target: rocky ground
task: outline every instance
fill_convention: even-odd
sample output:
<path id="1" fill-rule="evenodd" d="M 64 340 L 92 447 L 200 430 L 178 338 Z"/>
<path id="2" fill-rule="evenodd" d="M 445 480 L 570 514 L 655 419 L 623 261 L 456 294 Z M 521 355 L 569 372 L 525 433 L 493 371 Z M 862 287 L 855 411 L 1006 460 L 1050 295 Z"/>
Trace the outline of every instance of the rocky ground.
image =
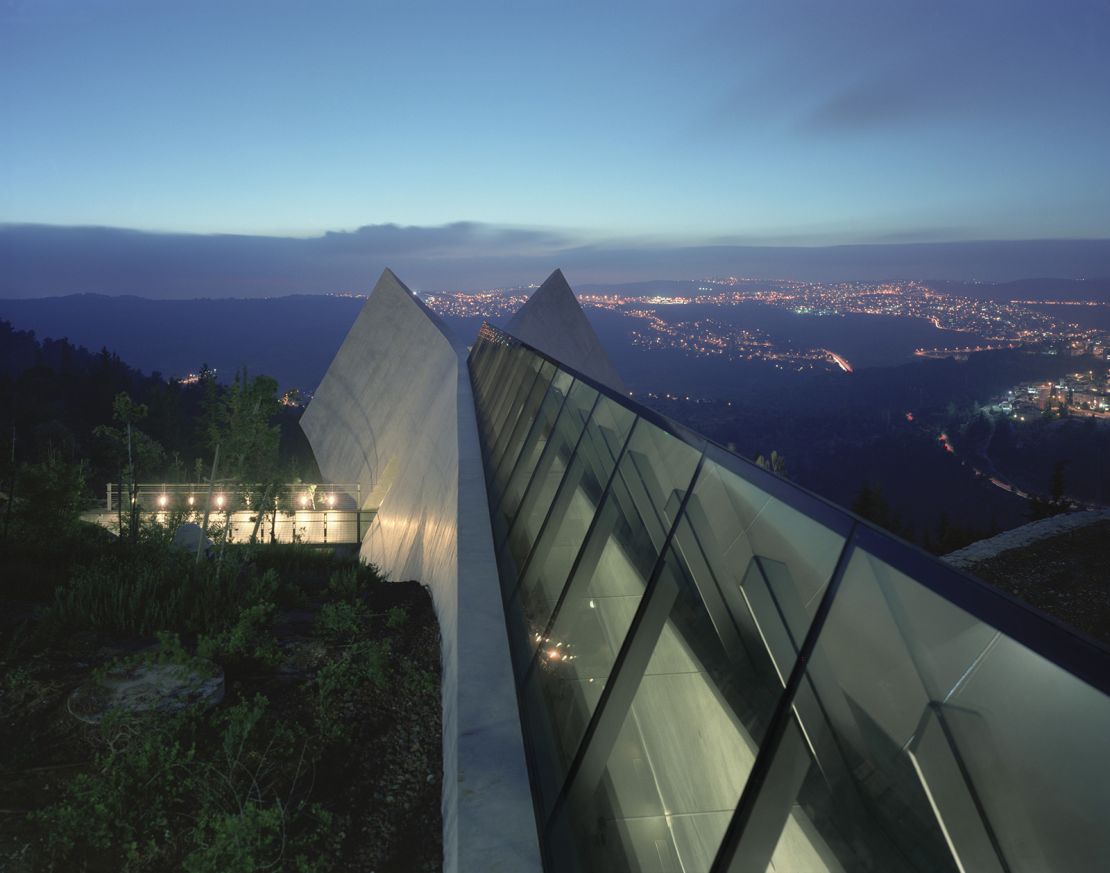
<path id="1" fill-rule="evenodd" d="M 970 556 L 959 564 L 972 573 L 1110 647 L 1110 518 L 1050 535 L 988 556 Z"/>

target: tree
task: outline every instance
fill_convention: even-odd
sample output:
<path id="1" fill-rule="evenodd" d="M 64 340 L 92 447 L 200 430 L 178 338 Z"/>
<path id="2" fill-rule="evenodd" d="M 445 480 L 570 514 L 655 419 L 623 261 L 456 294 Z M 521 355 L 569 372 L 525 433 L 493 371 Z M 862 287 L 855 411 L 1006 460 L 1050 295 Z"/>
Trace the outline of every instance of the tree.
<path id="1" fill-rule="evenodd" d="M 137 497 L 138 470 L 149 474 L 161 469 L 165 458 L 164 448 L 158 442 L 136 427 L 135 423 L 146 418 L 148 410 L 145 404 L 135 403 L 126 392 L 119 392 L 113 400 L 113 419 L 123 427 L 103 425 L 94 428 L 93 436 L 107 446 L 121 469 L 121 480 L 127 483 L 130 508 L 128 529 L 131 540 L 137 540 L 139 507 Z M 122 537 L 122 497 L 121 493 L 121 533 Z"/>
<path id="2" fill-rule="evenodd" d="M 1066 489 L 1065 480 L 1065 468 L 1068 462 L 1065 460 L 1059 460 L 1054 466 L 1050 481 L 1050 496 L 1052 501 L 1058 504 L 1063 503 Z"/>
<path id="3" fill-rule="evenodd" d="M 57 450 L 48 450 L 45 459 L 40 463 L 24 465 L 20 475 L 21 489 L 19 514 L 27 532 L 33 535 L 63 536 L 75 528 L 80 518 L 81 503 L 86 477 L 86 465 L 84 461 L 68 460 Z"/>
<path id="4" fill-rule="evenodd" d="M 851 506 L 851 510 L 861 517 L 897 535 L 912 540 L 912 531 L 904 525 L 899 514 L 894 511 L 883 495 L 880 486 L 864 482 Z"/>
<path id="5" fill-rule="evenodd" d="M 766 458 L 761 454 L 756 457 L 755 464 L 760 467 L 781 476 L 785 476 L 786 472 L 786 467 L 785 458 L 776 451 L 772 450 L 770 457 Z"/>
<path id="6" fill-rule="evenodd" d="M 221 395 L 215 388 L 214 379 L 209 378 L 206 384 L 205 418 L 208 444 L 215 451 L 218 446 L 225 477 L 242 484 L 248 504 L 257 512 L 252 539 L 256 538 L 263 512 L 272 508 L 280 479 L 279 455 L 280 427 L 271 423 L 280 411 L 276 380 L 267 376 L 250 377 L 245 367 L 236 374 L 232 384 Z"/>

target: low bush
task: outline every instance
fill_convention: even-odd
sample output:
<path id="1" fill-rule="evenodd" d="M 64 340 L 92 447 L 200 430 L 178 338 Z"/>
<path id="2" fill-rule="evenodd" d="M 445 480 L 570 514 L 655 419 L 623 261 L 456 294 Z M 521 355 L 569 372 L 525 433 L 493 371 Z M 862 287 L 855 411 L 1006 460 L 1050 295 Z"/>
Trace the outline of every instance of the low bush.
<path id="1" fill-rule="evenodd" d="M 328 642 L 339 643 L 352 640 L 362 631 L 366 621 L 367 609 L 363 604 L 339 601 L 323 605 L 318 612 L 313 628 L 315 633 Z"/>
<path id="2" fill-rule="evenodd" d="M 357 708 L 358 699 L 370 686 L 379 689 L 386 685 L 389 648 L 387 644 L 377 641 L 361 641 L 350 646 L 336 659 L 323 666 L 316 675 L 316 722 L 318 734 L 327 742 L 347 742 L 353 739 L 351 716 Z"/>
<path id="3" fill-rule="evenodd" d="M 60 800 L 32 817 L 43 833 L 48 862 L 54 870 L 106 869 L 123 858 L 122 870 L 138 872 L 180 869 L 193 873 L 248 873 L 264 869 L 301 873 L 324 873 L 331 868 L 338 844 L 334 815 L 308 800 L 312 772 L 322 748 L 303 729 L 275 715 L 266 696 L 258 695 L 219 712 L 154 718 L 113 714 L 98 727 L 97 741 L 104 750 L 96 754 L 91 770 L 73 779 Z"/>
<path id="4" fill-rule="evenodd" d="M 45 618 L 44 626 L 55 634 L 87 629 L 122 636 L 149 636 L 160 630 L 184 633 L 208 630 L 221 625 L 238 602 L 233 571 L 226 570 L 222 573 L 210 563 L 197 564 L 191 555 L 179 550 L 163 548 L 153 544 L 137 544 L 98 558 L 87 566 L 76 568 L 69 583 L 57 590 Z"/>

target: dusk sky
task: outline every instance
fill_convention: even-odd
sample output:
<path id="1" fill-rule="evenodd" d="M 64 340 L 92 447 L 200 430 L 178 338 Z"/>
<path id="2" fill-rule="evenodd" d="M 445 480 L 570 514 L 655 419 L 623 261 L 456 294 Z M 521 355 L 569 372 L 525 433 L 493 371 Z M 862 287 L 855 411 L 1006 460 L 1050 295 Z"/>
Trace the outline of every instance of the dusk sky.
<path id="1" fill-rule="evenodd" d="M 659 252 L 712 250 L 721 256 L 744 247 L 1110 239 L 1110 2 L 932 2 L 530 3 L 133 2 L 0 0 L 0 224 L 1 294 L 16 297 L 158 283 L 160 264 L 187 286 L 190 269 L 174 264 L 176 239 L 194 252 L 234 251 L 238 271 L 254 251 L 327 250 L 327 233 L 346 242 L 319 273 L 296 274 L 298 290 L 329 290 L 334 283 L 370 285 L 383 265 L 407 265 L 413 285 L 471 285 L 542 278 L 557 261 L 583 264 L 575 280 L 674 276 L 688 261 L 659 262 Z M 176 234 L 151 242 L 145 234 L 116 235 L 148 259 L 143 272 L 127 274 L 123 260 L 91 268 L 87 255 L 97 241 L 78 226 Z M 253 292 L 229 279 L 227 293 L 259 293 L 281 264 L 258 261 Z M 1019 269 L 986 260 L 977 278 L 1018 278 Z M 1076 276 L 1110 267 L 1104 246 L 1094 261 L 1075 265 Z M 68 256 L 85 283 L 68 284 L 55 262 Z M 50 248 L 57 256 L 42 264 L 31 252 Z M 635 252 L 655 253 L 638 265 Z M 155 247 L 167 260 L 149 261 Z"/>

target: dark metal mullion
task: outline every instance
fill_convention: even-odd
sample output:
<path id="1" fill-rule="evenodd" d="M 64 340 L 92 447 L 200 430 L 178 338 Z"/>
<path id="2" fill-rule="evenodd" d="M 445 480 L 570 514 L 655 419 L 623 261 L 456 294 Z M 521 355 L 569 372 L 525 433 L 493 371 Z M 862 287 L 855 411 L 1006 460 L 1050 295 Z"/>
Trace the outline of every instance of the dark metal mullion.
<path id="1" fill-rule="evenodd" d="M 612 469 L 581 544 L 548 621 L 545 626 L 544 636 L 548 636 L 574 582 L 586 555 L 591 546 L 591 541 L 606 509 L 606 505 L 614 482 L 619 474 L 620 464 L 641 419 L 636 419 L 633 424 Z M 538 656 L 538 648 L 521 680 L 522 686 L 527 683 L 534 671 Z M 522 572 L 521 581 L 525 577 Z M 540 542 L 539 536 L 536 544 Z"/>
<path id="2" fill-rule="evenodd" d="M 826 662 L 809 663 L 803 682 L 808 689 L 817 717 L 830 727 L 829 740 L 834 754 L 824 755 L 814 746 L 812 750 L 816 764 L 830 783 L 842 778 L 854 788 L 847 763 L 849 759 L 841 733 L 856 723 L 849 713 L 844 712 L 844 693 L 832 677 Z M 779 597 L 776 592 L 763 557 L 755 555 L 752 560 L 756 571 L 761 578 L 770 600 L 788 641 L 796 664 L 801 647 L 787 619 Z M 810 714 L 799 709 L 801 683 L 792 703 L 803 729 L 809 739 L 813 739 L 813 727 L 804 718 Z M 825 687 L 829 693 L 819 695 L 818 687 Z M 833 718 L 831 710 L 837 710 L 838 718 Z M 841 730 L 832 729 L 833 724 L 841 725 Z M 860 802 L 853 794 L 856 803 Z"/>
<path id="3" fill-rule="evenodd" d="M 496 484 L 497 475 L 501 468 L 505 454 L 512 442 L 512 437 L 516 435 L 517 429 L 524 418 L 528 404 L 528 400 L 540 379 L 542 372 L 542 366 L 536 369 L 533 379 L 528 384 L 527 390 L 522 392 L 519 385 L 507 410 L 504 419 L 498 427 L 499 435 L 494 444 L 494 457 L 491 458 L 492 468 L 489 473 L 489 480 L 491 484 Z M 517 414 L 514 419 L 511 412 L 515 406 Z M 526 377 L 521 380 L 521 385 L 526 381 Z"/>
<path id="4" fill-rule="evenodd" d="M 797 638 L 788 616 L 769 574 L 762 555 L 754 554 L 752 559 L 764 585 L 779 621 L 788 639 L 796 659 L 804 641 L 804 638 L 800 644 Z"/>
<path id="5" fill-rule="evenodd" d="M 508 475 L 504 480 L 504 486 L 496 489 L 496 497 L 491 496 L 490 502 L 492 507 L 496 502 L 496 510 L 500 512 L 502 503 L 521 465 L 534 438 L 538 439 L 538 433 L 542 431 L 545 418 L 543 414 L 544 406 L 551 392 L 555 390 L 554 375 L 544 395 L 536 409 L 532 425 L 526 434 Z M 569 389 L 564 393 L 552 422 L 551 434 L 555 429 L 558 418 L 566 404 L 569 393 Z M 541 450 L 541 459 L 544 450 Z"/>
<path id="6" fill-rule="evenodd" d="M 488 385 L 488 378 L 490 370 L 489 366 L 493 350 L 489 343 L 480 343 L 467 358 L 468 368 L 472 374 L 472 392 L 475 398 L 483 402 Z M 474 373 L 479 373 L 478 378 L 473 378 Z"/>
<path id="7" fill-rule="evenodd" d="M 557 452 L 559 424 L 564 412 L 568 410 L 569 395 L 577 383 L 573 382 L 565 393 L 553 421 L 550 435 L 523 487 L 520 498 L 509 522 L 505 527 L 505 537 L 495 536 L 495 550 L 500 551 L 501 546 L 508 540 L 524 505 L 542 470 L 546 471 L 550 466 L 550 458 Z M 505 489 L 498 503 L 497 511 L 502 512 L 504 499 L 518 472 L 518 468 L 524 453 L 522 446 L 522 452 L 507 480 Z M 526 438 L 525 445 L 529 444 Z M 537 415 L 537 421 L 541 420 Z"/>
<path id="8" fill-rule="evenodd" d="M 483 423 L 486 417 L 483 413 L 485 408 L 480 408 L 476 402 L 476 414 L 479 418 L 477 430 L 479 439 L 480 453 L 483 457 L 483 468 L 488 461 L 489 449 L 484 431 Z M 468 368 L 471 380 L 471 384 L 472 398 L 474 395 L 475 385 L 474 372 L 469 366 Z M 492 520 L 492 509 L 491 511 L 491 522 Z"/>
<path id="9" fill-rule="evenodd" d="M 628 483 L 626 477 L 626 484 L 634 506 L 637 504 L 637 495 L 634 486 L 640 490 L 640 500 L 646 502 L 658 526 L 658 530 L 663 531 L 665 540 L 669 524 L 665 516 L 665 511 L 669 497 L 644 454 L 640 452 L 630 452 L 629 457 L 636 474 L 633 485 Z M 662 507 L 656 507 L 651 495 L 653 491 L 658 494 L 662 502 Z M 646 514 L 636 506 L 637 513 L 642 517 Z M 638 458 L 644 458 L 645 463 L 641 465 Z M 642 470 L 642 466 L 646 466 L 648 471 Z M 675 489 L 670 489 L 672 494 Z"/>
<path id="10" fill-rule="evenodd" d="M 530 403 L 540 385 L 539 381 L 534 382 L 521 405 L 521 412 L 514 424 L 512 432 L 504 445 L 503 454 L 494 473 L 494 483 L 496 488 L 498 482 L 502 481 L 507 485 L 512 473 L 520 459 L 536 424 L 542 420 L 541 412 L 548 396 L 554 389 L 556 371 L 548 381 L 538 402 L 529 414 Z M 522 429 L 526 432 L 515 455 L 510 464 L 510 451 Z M 506 466 L 510 467 L 508 476 L 502 479 L 501 475 Z M 497 487 L 498 495 L 495 502 L 500 503 L 500 494 L 505 489 Z"/>
<path id="11" fill-rule="evenodd" d="M 555 512 L 556 508 L 560 506 L 560 498 L 569 487 L 567 483 L 577 459 L 579 449 L 589 427 L 600 399 L 600 395 L 595 400 L 587 416 L 583 427 L 570 454 L 567 466 L 541 522 L 538 530 L 518 573 L 517 583 L 522 582 L 540 543 Z M 527 492 L 518 510 L 504 542 L 511 544 L 511 539 L 516 526 L 523 523 L 520 518 L 524 503 L 530 496 Z M 534 482 L 529 485 L 530 491 Z"/>
<path id="12" fill-rule="evenodd" d="M 930 701 L 926 707 L 932 710 L 962 778 L 972 803 L 979 816 L 988 839 L 1000 865 L 1006 873 L 1010 873 L 1011 867 L 1007 862 L 1000 842 L 994 829 L 967 765 L 945 716 L 943 702 Z"/>
<path id="13" fill-rule="evenodd" d="M 498 398 L 492 406 L 490 418 L 491 442 L 491 469 L 487 471 L 487 481 L 493 477 L 495 456 L 500 443 L 505 437 L 505 427 L 513 409 L 522 387 L 527 380 L 527 373 L 531 372 L 533 376 L 532 382 L 528 382 L 529 390 L 542 369 L 542 364 L 533 368 L 529 361 L 525 359 L 523 354 L 519 354 L 514 358 L 510 352 L 504 388 L 499 394 Z"/>
<path id="14" fill-rule="evenodd" d="M 501 398 L 495 398 L 493 394 L 493 384 L 497 377 L 511 360 L 508 348 L 503 348 L 496 349 L 486 365 L 487 369 L 482 379 L 481 392 L 482 420 L 480 429 L 488 435 L 492 433 L 492 421 L 494 410 L 500 406 Z"/>
<path id="15" fill-rule="evenodd" d="M 787 729 L 792 721 L 795 696 L 806 674 L 807 668 L 855 547 L 857 525 L 853 522 L 825 592 L 813 618 L 755 760 L 732 818 L 710 869 L 710 873 L 726 873 L 732 869 L 732 863 L 740 848 L 748 822 L 752 819 L 763 788 L 768 779 Z M 765 862 L 760 869 L 767 868 Z"/>
<path id="16" fill-rule="evenodd" d="M 694 525 L 690 511 L 696 511 L 703 519 L 707 518 L 696 496 L 686 508 L 684 518 L 693 541 L 692 546 L 698 554 L 688 556 L 683 554 L 692 580 L 699 593 L 717 633 L 719 639 L 732 660 L 739 660 L 741 655 L 751 663 L 751 657 L 744 643 L 736 618 L 722 592 L 722 586 L 699 533 L 699 525 Z M 692 557 L 699 559 L 709 578 L 700 582 L 691 565 Z M 683 552 L 681 535 L 677 540 L 679 549 Z"/>
<path id="17" fill-rule="evenodd" d="M 679 592 L 677 583 L 672 579 L 661 582 L 671 544 L 702 469 L 705 456 L 702 452 L 655 562 L 640 602 L 610 671 L 609 675 L 547 823 L 549 829 L 568 806 L 572 808 L 597 785 L 604 771 L 613 747 Z"/>

